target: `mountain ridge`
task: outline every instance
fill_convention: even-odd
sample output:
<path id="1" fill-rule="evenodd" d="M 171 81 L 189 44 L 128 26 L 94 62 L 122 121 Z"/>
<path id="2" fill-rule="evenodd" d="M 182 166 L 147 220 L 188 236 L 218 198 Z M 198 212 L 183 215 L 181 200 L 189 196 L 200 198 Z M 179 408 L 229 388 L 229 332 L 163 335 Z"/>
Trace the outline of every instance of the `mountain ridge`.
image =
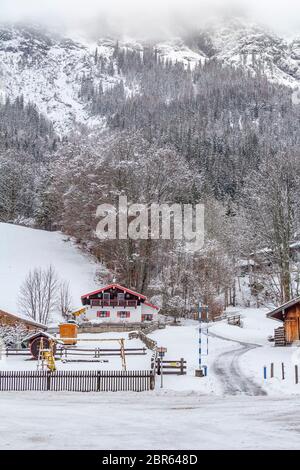
<path id="1" fill-rule="evenodd" d="M 101 71 L 100 61 L 106 62 L 112 58 L 117 41 L 115 38 L 102 38 L 94 42 L 85 41 L 81 38 L 63 36 L 53 32 L 45 32 L 37 26 L 11 25 L 3 25 L 0 29 L 0 97 L 14 99 L 22 94 L 25 101 L 35 103 L 39 111 L 47 116 L 53 124 L 57 134 L 62 136 L 75 131 L 85 129 L 89 132 L 95 129 L 100 130 L 105 127 L 105 117 L 91 115 L 86 102 L 80 96 L 80 82 L 84 76 L 90 77 L 96 86 L 101 80 L 101 86 L 111 88 L 122 81 L 126 88 L 126 79 L 115 69 L 109 73 Z M 118 47 L 142 52 L 148 47 L 153 47 L 164 61 L 178 62 L 192 68 L 199 62 L 217 60 L 235 67 L 243 67 L 251 73 L 263 73 L 274 83 L 290 87 L 295 93 L 295 102 L 300 80 L 300 39 L 287 40 L 257 25 L 238 20 L 232 20 L 228 23 L 218 23 L 208 26 L 206 30 L 195 32 L 185 36 L 161 41 L 151 41 L 126 38 L 118 41 Z M 137 93 L 136 89 L 129 89 L 127 93 Z"/>

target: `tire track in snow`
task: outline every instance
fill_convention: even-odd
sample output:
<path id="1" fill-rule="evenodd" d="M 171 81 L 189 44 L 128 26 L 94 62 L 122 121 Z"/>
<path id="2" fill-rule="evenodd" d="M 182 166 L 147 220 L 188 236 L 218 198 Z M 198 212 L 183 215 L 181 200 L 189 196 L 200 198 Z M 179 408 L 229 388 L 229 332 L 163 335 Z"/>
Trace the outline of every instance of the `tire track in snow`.
<path id="1" fill-rule="evenodd" d="M 241 369 L 239 360 L 242 356 L 248 352 L 262 346 L 255 344 L 247 343 L 223 337 L 209 331 L 209 336 L 240 345 L 240 348 L 227 351 L 218 355 L 212 366 L 214 372 L 222 384 L 225 395 L 234 395 L 243 394 L 251 396 L 265 396 L 267 395 L 266 391 L 253 380 L 245 375 Z"/>

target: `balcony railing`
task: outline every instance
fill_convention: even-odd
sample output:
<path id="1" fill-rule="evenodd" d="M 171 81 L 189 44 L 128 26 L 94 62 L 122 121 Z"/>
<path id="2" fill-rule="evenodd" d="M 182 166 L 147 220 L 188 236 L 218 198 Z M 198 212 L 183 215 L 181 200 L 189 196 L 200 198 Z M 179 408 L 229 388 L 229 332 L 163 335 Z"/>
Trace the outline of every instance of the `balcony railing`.
<path id="1" fill-rule="evenodd" d="M 91 299 L 91 306 L 94 307 L 135 307 L 136 309 L 138 302 L 135 300 L 123 300 L 113 299 L 109 300 L 97 299 Z"/>

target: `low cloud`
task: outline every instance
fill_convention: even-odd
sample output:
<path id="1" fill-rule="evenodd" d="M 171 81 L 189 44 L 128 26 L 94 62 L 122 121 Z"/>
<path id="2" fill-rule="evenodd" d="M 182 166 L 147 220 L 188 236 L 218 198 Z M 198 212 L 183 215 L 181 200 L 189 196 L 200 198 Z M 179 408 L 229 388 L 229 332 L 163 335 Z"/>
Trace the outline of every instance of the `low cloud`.
<path id="1" fill-rule="evenodd" d="M 94 33 L 99 36 L 110 34 L 116 36 L 162 36 L 180 34 L 184 31 L 201 27 L 202 22 L 212 15 L 220 14 L 225 15 L 243 13 L 249 15 L 255 20 L 283 31 L 290 32 L 300 30 L 300 0 L 252 0 L 249 7 L 249 0 L 153 0 L 149 1 L 137 0 L 43 0 L 43 2 L 35 0 L 0 0 L 0 12 L 2 21 L 14 21 L 41 22 L 60 25 L 66 28 L 76 28 Z"/>

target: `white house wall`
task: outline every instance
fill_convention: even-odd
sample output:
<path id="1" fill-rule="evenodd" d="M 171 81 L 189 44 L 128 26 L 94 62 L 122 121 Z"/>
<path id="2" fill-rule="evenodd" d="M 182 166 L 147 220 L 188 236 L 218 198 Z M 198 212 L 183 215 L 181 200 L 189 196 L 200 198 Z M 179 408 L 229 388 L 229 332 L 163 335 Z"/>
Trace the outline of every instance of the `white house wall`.
<path id="1" fill-rule="evenodd" d="M 85 315 L 86 319 L 94 322 L 96 321 L 100 323 L 107 322 L 111 323 L 112 322 L 121 323 L 141 322 L 142 316 L 144 314 L 152 314 L 154 321 L 157 314 L 157 310 L 152 308 L 152 307 L 142 304 L 136 307 L 103 307 L 105 308 L 97 307 L 92 307 L 87 306 L 86 314 Z M 105 318 L 97 317 L 97 311 L 110 311 L 110 317 Z M 126 311 L 130 312 L 130 318 L 119 318 L 117 314 L 120 311 Z"/>
<path id="2" fill-rule="evenodd" d="M 142 314 L 152 314 L 155 320 L 155 316 L 157 316 L 158 312 L 158 310 L 153 308 L 153 307 L 143 304 L 141 305 L 142 309 Z"/>

